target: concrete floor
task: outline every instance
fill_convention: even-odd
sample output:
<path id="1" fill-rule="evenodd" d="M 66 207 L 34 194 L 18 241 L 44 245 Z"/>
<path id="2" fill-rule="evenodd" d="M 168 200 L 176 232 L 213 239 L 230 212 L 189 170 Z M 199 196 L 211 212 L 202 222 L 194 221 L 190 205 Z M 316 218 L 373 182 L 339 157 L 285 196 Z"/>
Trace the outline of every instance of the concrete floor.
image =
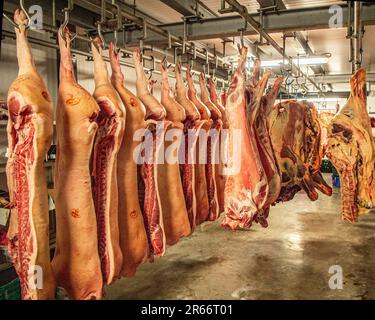
<path id="1" fill-rule="evenodd" d="M 364 216 L 355 226 L 340 220 L 340 193 L 335 189 L 332 198 L 321 194 L 318 201 L 311 203 L 303 193 L 298 194 L 292 202 L 277 205 L 271 209 L 268 229 L 263 229 L 256 224 L 251 231 L 238 231 L 234 233 L 222 228 L 219 222 L 202 225 L 190 238 L 181 240 L 177 245 L 168 248 L 165 256 L 152 263 L 142 265 L 134 278 L 121 280 L 107 288 L 107 299 L 375 299 L 375 213 Z M 328 271 L 331 265 L 340 265 L 343 271 L 343 290 L 330 290 L 328 283 L 331 276 Z"/>

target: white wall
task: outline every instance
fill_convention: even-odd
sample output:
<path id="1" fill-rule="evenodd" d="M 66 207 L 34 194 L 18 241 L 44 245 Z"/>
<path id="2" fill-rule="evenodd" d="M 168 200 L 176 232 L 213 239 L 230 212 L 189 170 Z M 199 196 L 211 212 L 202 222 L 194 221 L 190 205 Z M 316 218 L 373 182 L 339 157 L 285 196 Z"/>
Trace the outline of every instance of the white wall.
<path id="1" fill-rule="evenodd" d="M 38 70 L 49 89 L 51 96 L 55 99 L 52 101 L 56 102 L 57 96 L 57 77 L 56 50 L 40 46 L 33 45 L 32 49 L 35 63 Z M 18 64 L 16 54 L 15 40 L 6 38 L 2 43 L 2 49 L 0 61 L 0 100 L 6 100 L 8 88 L 17 76 L 18 72 Z"/>

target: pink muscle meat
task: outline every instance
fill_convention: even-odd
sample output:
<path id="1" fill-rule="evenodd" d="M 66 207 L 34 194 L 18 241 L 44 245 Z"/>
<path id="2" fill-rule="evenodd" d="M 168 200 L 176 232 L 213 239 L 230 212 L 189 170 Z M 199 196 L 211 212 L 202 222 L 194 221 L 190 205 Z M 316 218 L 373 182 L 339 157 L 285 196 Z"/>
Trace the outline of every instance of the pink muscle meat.
<path id="1" fill-rule="evenodd" d="M 149 121 L 145 136 L 145 140 L 147 144 L 147 148 L 152 148 L 153 152 L 150 153 L 150 157 L 146 156 L 145 161 L 142 165 L 141 169 L 141 173 L 144 185 L 144 191 L 143 214 L 145 226 L 149 247 L 149 260 L 153 261 L 155 257 L 163 256 L 165 252 L 166 238 L 164 229 L 161 202 L 159 194 L 157 178 L 158 178 L 158 168 L 156 161 L 161 151 L 160 146 L 156 143 L 164 138 L 165 128 L 156 128 L 156 124 L 152 121 Z"/>

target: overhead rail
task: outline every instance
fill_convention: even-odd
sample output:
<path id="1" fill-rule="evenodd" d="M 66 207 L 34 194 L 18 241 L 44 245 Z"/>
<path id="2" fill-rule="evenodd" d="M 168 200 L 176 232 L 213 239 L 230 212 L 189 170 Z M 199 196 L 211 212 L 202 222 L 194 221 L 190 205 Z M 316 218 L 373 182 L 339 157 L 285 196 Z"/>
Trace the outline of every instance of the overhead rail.
<path id="1" fill-rule="evenodd" d="M 192 44 L 189 42 L 184 42 L 183 35 L 181 38 L 174 35 L 171 32 L 149 22 L 145 19 L 134 15 L 124 11 L 121 12 L 123 18 L 134 23 L 139 26 L 143 28 L 143 36 L 137 38 L 139 41 L 141 37 L 141 44 L 145 42 L 145 30 L 148 31 L 152 31 L 162 36 L 167 40 L 168 44 L 173 44 L 182 47 L 188 48 L 192 51 L 194 49 Z M 87 0 L 75 0 L 76 4 L 82 7 L 90 9 L 95 9 L 101 11 L 102 8 L 92 3 Z M 206 55 L 205 49 L 196 48 L 197 56 L 204 59 Z M 209 52 L 209 59 L 213 61 L 212 63 L 216 63 L 217 57 L 213 54 Z M 224 58 L 218 57 L 219 62 L 223 65 L 225 63 Z M 146 39 L 147 37 L 147 32 L 146 33 Z"/>
<path id="2" fill-rule="evenodd" d="M 304 77 L 320 92 L 322 92 L 321 88 L 317 85 L 315 81 L 310 78 L 301 70 L 299 66 L 294 63 L 291 57 L 287 56 L 284 49 L 278 45 L 276 41 L 262 28 L 260 26 L 258 22 L 251 17 L 248 13 L 247 8 L 242 5 L 236 0 L 225 0 L 232 8 L 236 12 L 240 15 L 246 20 L 247 24 L 251 27 L 275 49 L 282 57 L 288 60 L 290 64 L 296 71 L 298 75 Z"/>
<path id="3" fill-rule="evenodd" d="M 263 16 L 264 29 L 268 34 L 298 31 L 303 31 L 323 29 L 328 29 L 330 19 L 333 15 L 329 11 L 330 6 L 318 6 L 320 7 L 305 8 L 278 10 L 277 13 L 270 12 Z M 199 22 L 191 21 L 189 25 L 189 33 L 188 40 L 193 41 L 222 38 L 225 37 L 238 37 L 240 32 L 238 30 L 242 25 L 243 19 L 240 15 L 228 15 L 203 19 Z M 375 2 L 362 2 L 363 7 L 361 20 L 364 25 L 375 25 Z M 176 36 L 182 37 L 183 33 L 183 22 L 174 22 L 159 25 L 164 29 L 169 31 Z M 160 43 L 166 39 L 157 34 L 152 32 L 149 36 L 148 43 Z M 341 6 L 343 16 L 342 27 L 347 27 L 347 19 L 348 7 L 344 2 Z M 249 36 L 258 34 L 251 27 L 243 35 Z M 249 13 L 249 16 L 259 23 L 259 13 Z M 136 39 L 139 31 L 136 30 L 131 33 L 129 38 Z"/>
<path id="4" fill-rule="evenodd" d="M 151 62 L 152 66 L 148 67 L 144 66 L 145 73 L 151 73 L 161 75 L 161 72 L 154 65 L 162 63 L 162 60 L 156 58 L 152 56 L 146 55 L 142 55 L 143 59 Z M 51 42 L 46 40 L 40 39 L 31 36 L 27 36 L 30 43 L 36 45 L 59 50 L 59 46 L 55 42 Z M 93 57 L 92 53 L 77 49 L 71 48 L 71 52 L 78 55 L 83 56 L 87 58 L 92 59 Z M 6 38 L 14 40 L 16 39 L 15 31 L 3 30 L 3 38 Z M 132 51 L 127 49 L 119 48 L 118 52 L 123 54 L 123 57 L 128 57 L 132 56 Z M 84 41 L 89 43 L 93 40 L 88 36 L 76 35 L 76 39 Z M 133 64 L 123 60 L 125 59 L 120 59 L 120 64 L 124 66 L 134 68 Z M 222 87 L 227 86 L 229 83 L 227 79 L 217 78 L 219 84 L 221 82 Z M 50 32 L 57 33 L 58 29 L 50 25 L 46 31 Z M 169 63 L 170 67 L 174 68 L 177 65 L 174 63 Z M 109 57 L 103 56 L 103 59 L 109 63 Z M 201 72 L 198 70 L 192 70 L 195 74 L 199 74 Z M 175 78 L 175 74 L 170 74 L 170 78 Z M 187 69 L 183 66 L 180 67 L 184 71 Z M 209 75 L 206 75 L 206 78 L 209 78 Z"/>

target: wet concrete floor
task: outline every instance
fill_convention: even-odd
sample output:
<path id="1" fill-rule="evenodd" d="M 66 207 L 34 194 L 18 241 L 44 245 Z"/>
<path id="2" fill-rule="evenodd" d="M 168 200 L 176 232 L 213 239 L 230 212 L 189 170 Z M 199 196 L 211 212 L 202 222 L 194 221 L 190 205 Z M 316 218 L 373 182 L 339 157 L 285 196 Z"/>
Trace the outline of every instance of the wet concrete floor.
<path id="1" fill-rule="evenodd" d="M 271 209 L 268 228 L 264 229 L 255 224 L 250 231 L 231 232 L 221 227 L 219 222 L 205 224 L 199 227 L 193 235 L 168 248 L 166 255 L 152 263 L 142 265 L 134 278 L 121 280 L 107 288 L 107 299 L 375 299 L 375 211 L 363 217 L 354 225 L 340 220 L 340 196 L 337 188 L 331 198 L 320 194 L 319 201 L 311 202 L 301 191 L 292 202 L 280 204 Z M 331 289 L 329 283 L 339 285 L 340 267 L 343 275 L 343 289 Z M 328 273 L 331 266 L 340 266 L 332 268 L 333 274 Z"/>

